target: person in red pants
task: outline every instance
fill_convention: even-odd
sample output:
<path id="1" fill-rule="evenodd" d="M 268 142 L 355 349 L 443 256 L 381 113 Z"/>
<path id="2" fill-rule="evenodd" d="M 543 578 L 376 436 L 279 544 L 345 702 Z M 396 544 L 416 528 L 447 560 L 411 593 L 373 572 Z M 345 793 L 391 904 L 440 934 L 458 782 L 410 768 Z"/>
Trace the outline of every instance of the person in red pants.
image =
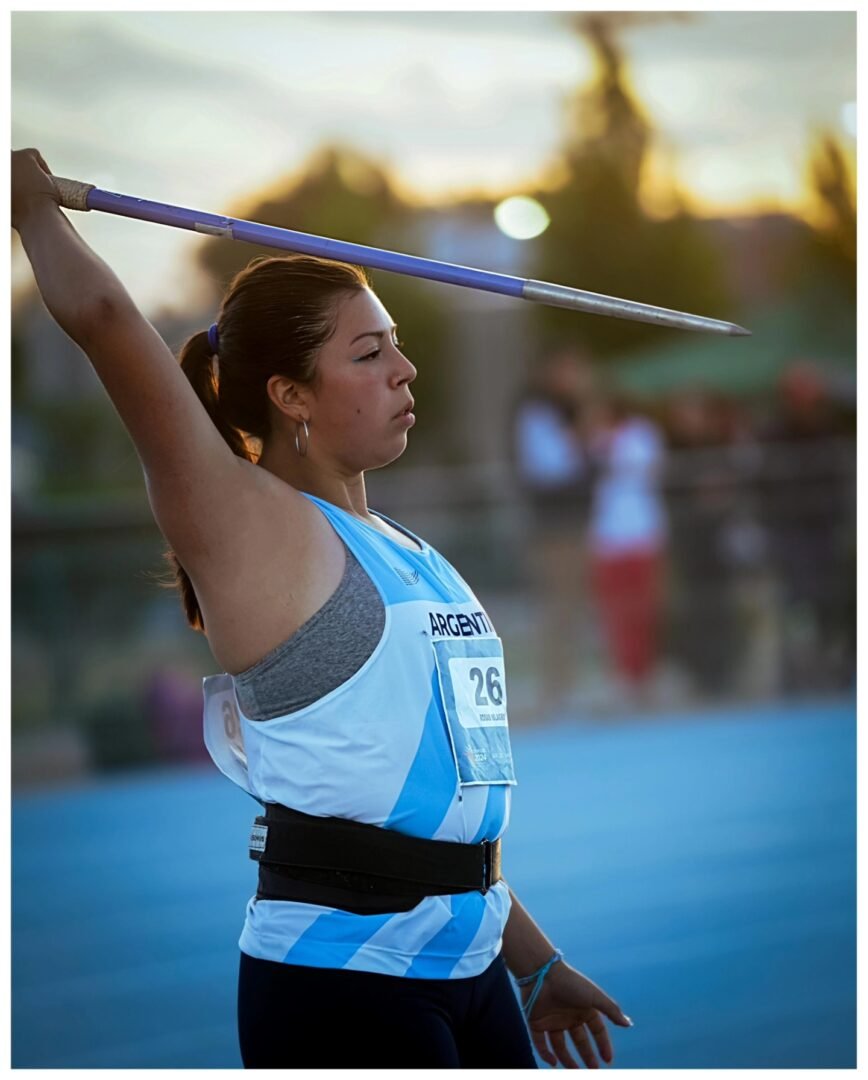
<path id="1" fill-rule="evenodd" d="M 661 554 L 657 551 L 636 549 L 623 553 L 597 556 L 593 563 L 593 584 L 604 622 L 604 628 L 616 669 L 634 686 L 640 686 L 652 673 L 656 657 L 657 631 L 660 591 Z"/>
<path id="2" fill-rule="evenodd" d="M 594 449 L 599 471 L 592 505 L 589 539 L 591 581 L 612 665 L 631 698 L 646 700 L 657 657 L 662 591 L 662 574 L 666 540 L 666 519 L 659 487 L 664 455 L 664 443 L 655 423 L 633 412 L 624 400 L 615 398 L 599 406 Z"/>

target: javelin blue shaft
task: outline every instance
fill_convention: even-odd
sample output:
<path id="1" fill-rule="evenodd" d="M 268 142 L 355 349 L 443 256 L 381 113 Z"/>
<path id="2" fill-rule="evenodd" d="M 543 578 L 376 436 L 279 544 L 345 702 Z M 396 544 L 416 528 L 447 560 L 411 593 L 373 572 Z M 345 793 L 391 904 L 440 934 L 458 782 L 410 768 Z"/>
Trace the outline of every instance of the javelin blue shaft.
<path id="1" fill-rule="evenodd" d="M 402 274 L 421 277 L 451 284 L 485 290 L 521 298 L 526 279 L 384 250 L 363 245 L 321 237 L 288 229 L 198 211 L 110 192 L 94 187 L 89 190 L 86 199 L 88 210 L 96 210 L 149 221 L 206 234 L 334 259 Z"/>
<path id="2" fill-rule="evenodd" d="M 404 254 L 243 220 L 201 212 L 106 191 L 81 182 L 55 176 L 60 205 L 73 210 L 94 210 L 155 222 L 204 234 L 335 259 L 401 274 L 415 276 L 583 312 L 686 330 L 738 336 L 749 335 L 750 331 L 733 323 L 547 282 L 522 278 Z"/>

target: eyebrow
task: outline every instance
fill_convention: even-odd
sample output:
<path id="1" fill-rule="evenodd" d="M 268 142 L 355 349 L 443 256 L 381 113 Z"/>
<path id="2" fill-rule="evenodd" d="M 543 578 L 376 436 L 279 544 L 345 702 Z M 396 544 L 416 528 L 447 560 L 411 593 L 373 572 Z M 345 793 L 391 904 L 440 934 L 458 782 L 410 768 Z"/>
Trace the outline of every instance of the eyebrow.
<path id="1" fill-rule="evenodd" d="M 384 330 L 378 330 L 376 331 L 369 331 L 356 336 L 350 343 L 350 346 L 362 338 L 369 336 L 372 336 L 381 339 L 388 332 Z M 390 332 L 394 332 L 397 328 L 397 324 L 393 323 L 390 328 Z"/>

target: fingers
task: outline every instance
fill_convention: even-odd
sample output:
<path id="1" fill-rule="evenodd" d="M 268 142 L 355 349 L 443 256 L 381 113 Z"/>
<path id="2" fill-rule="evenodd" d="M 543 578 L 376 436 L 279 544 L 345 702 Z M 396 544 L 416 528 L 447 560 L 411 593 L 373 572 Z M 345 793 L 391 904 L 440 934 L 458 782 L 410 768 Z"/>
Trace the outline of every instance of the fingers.
<path id="1" fill-rule="evenodd" d="M 587 1068 L 592 1069 L 600 1068 L 600 1064 L 587 1030 L 585 1024 L 577 1024 L 568 1030 L 578 1053 Z M 541 1054 L 548 1064 L 556 1064 L 555 1058 L 566 1068 L 579 1068 L 578 1064 L 568 1048 L 565 1037 L 565 1032 L 556 1030 L 547 1032 L 549 1041 L 555 1056 Z M 613 1051 L 603 1021 L 598 1017 L 588 1023 L 599 1048 L 601 1057 L 609 1064 L 613 1059 Z M 542 1039 L 534 1041 L 539 1048 Z"/>
<path id="2" fill-rule="evenodd" d="M 587 1022 L 587 1027 L 593 1035 L 602 1058 L 606 1063 L 611 1063 L 613 1059 L 613 1051 L 612 1046 L 606 1026 L 598 1012 L 592 1019 Z"/>
<path id="3" fill-rule="evenodd" d="M 51 176 L 51 171 L 38 149 L 34 148 L 27 148 L 24 152 L 28 154 L 43 171 Z"/>
<path id="4" fill-rule="evenodd" d="M 13 151 L 13 156 L 17 153 L 28 156 L 33 160 L 46 172 L 50 174 L 50 170 L 38 149 L 31 147 L 22 149 L 21 151 Z"/>
<path id="5" fill-rule="evenodd" d="M 548 1045 L 546 1041 L 544 1032 L 538 1032 L 531 1029 L 531 1035 L 532 1041 L 537 1052 L 543 1061 L 552 1066 L 557 1066 L 557 1060 Z"/>
<path id="6" fill-rule="evenodd" d="M 593 1035 L 600 1057 L 609 1065 L 613 1060 L 613 1049 L 605 1023 L 600 1015 L 597 1013 L 585 1023 L 578 1023 L 568 1029 L 572 1040 L 586 1068 L 600 1068 L 600 1063 L 589 1035 Z M 535 1047 L 541 1058 L 548 1064 L 556 1067 L 558 1062 L 566 1068 L 580 1068 L 567 1045 L 564 1030 L 535 1030 L 531 1029 L 530 1033 Z M 545 1040 L 548 1035 L 548 1046 Z"/>
<path id="7" fill-rule="evenodd" d="M 569 1029 L 571 1037 L 584 1063 L 587 1068 L 599 1068 L 600 1064 L 597 1058 L 585 1027 L 583 1024 L 578 1024 Z"/>
<path id="8" fill-rule="evenodd" d="M 557 1056 L 558 1061 L 566 1069 L 579 1069 L 579 1064 L 567 1049 L 567 1041 L 564 1031 L 550 1031 L 548 1034 L 548 1039 L 552 1044 L 552 1048 Z M 588 1068 L 594 1068 L 594 1065 L 588 1065 Z M 578 1025 L 584 1030 L 582 1024 Z M 585 1042 L 587 1042 L 587 1036 L 585 1036 Z"/>
<path id="9" fill-rule="evenodd" d="M 618 1004 L 613 1000 L 601 992 L 593 1003 L 593 1007 L 606 1015 L 612 1022 L 625 1027 L 632 1027 L 633 1023 L 629 1016 L 623 1013 Z"/>

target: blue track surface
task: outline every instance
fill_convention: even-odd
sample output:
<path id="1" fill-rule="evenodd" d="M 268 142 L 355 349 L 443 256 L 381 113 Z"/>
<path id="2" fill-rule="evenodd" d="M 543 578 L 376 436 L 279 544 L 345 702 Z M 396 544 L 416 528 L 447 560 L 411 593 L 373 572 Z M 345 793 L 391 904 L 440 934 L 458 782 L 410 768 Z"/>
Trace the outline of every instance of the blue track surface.
<path id="1" fill-rule="evenodd" d="M 615 1068 L 854 1068 L 856 1064 L 856 738 L 854 701 L 782 706 L 612 726 L 565 725 L 513 735 L 519 783 L 504 849 L 505 873 L 514 891 L 571 962 L 605 988 L 635 1020 L 635 1029 L 614 1031 Z M 185 769 L 114 778 L 73 790 L 15 798 L 13 808 L 13 1063 L 17 1067 L 240 1067 L 233 1027 L 237 942 L 246 901 L 254 889 L 255 867 L 245 857 L 248 828 L 258 805 L 209 769 Z"/>

